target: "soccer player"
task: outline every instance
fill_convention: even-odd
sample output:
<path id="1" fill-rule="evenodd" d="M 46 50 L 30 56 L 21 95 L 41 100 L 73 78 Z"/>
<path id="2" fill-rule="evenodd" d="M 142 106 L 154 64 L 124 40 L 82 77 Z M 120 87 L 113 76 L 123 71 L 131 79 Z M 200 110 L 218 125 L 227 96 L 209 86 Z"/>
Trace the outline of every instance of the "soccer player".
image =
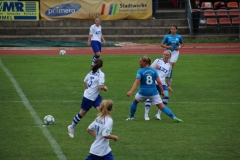
<path id="1" fill-rule="evenodd" d="M 167 34 L 162 41 L 161 46 L 162 47 L 167 49 L 165 50 L 171 50 L 172 54 L 170 60 L 171 67 L 172 67 L 170 75 L 170 79 L 171 81 L 168 83 L 171 85 L 173 71 L 174 66 L 178 59 L 179 54 L 179 50 L 184 47 L 183 41 L 183 37 L 182 39 L 181 35 L 177 34 L 177 26 L 173 25 L 170 30 Z"/>
<path id="2" fill-rule="evenodd" d="M 129 121 L 134 119 L 134 115 L 136 111 L 138 102 L 144 102 L 148 99 L 150 99 L 152 104 L 154 104 L 163 112 L 170 117 L 176 122 L 182 122 L 182 120 L 177 118 L 169 108 L 162 103 L 162 100 L 158 92 L 156 87 L 155 80 L 156 80 L 158 85 L 162 92 L 162 95 L 164 95 L 161 80 L 160 82 L 159 76 L 155 68 L 150 67 L 151 63 L 151 59 L 146 56 L 142 56 L 144 57 L 141 57 L 139 62 L 140 68 L 137 72 L 136 79 L 130 91 L 126 93 L 129 98 L 140 83 L 140 87 L 134 98 L 134 99 L 130 107 L 130 116 L 125 120 Z"/>
<path id="3" fill-rule="evenodd" d="M 88 126 L 87 131 L 88 133 L 94 137 L 95 137 L 95 141 L 92 144 L 90 150 L 90 155 L 85 159 L 88 160 L 114 160 L 114 158 L 111 152 L 111 148 L 109 146 L 109 140 L 112 139 L 115 141 L 119 140 L 118 139 L 118 136 L 114 135 L 111 134 L 113 125 L 113 120 L 111 116 L 111 112 L 113 109 L 113 102 L 110 100 L 103 100 L 99 108 L 99 113 L 97 118 Z"/>
<path id="4" fill-rule="evenodd" d="M 169 50 L 165 50 L 163 54 L 163 58 L 156 59 L 151 65 L 151 67 L 155 68 L 157 70 L 160 80 L 162 84 L 163 92 L 164 90 L 163 104 L 166 105 L 168 104 L 169 97 L 168 94 L 168 89 L 170 92 L 174 92 L 173 91 L 170 85 L 168 84 L 170 75 L 171 66 L 169 62 L 169 58 L 171 57 L 171 51 Z M 149 99 L 148 98 L 145 104 L 145 114 L 144 116 L 145 120 L 150 120 L 149 116 L 148 115 L 151 105 L 151 100 Z M 159 120 L 161 119 L 160 115 L 162 111 L 159 109 L 157 114 L 154 116 Z M 161 94 L 162 91 L 161 91 L 156 82 L 156 86 L 159 93 Z"/>
<path id="5" fill-rule="evenodd" d="M 101 21 L 100 18 L 95 18 L 95 24 L 93 24 L 90 28 L 88 40 L 88 46 L 92 45 L 91 46 L 93 50 L 94 54 L 92 61 L 92 63 L 91 67 L 93 66 L 96 60 L 100 57 L 101 53 L 101 39 L 105 45 L 106 43 L 106 42 L 102 34 L 102 29 L 100 25 Z"/>
<path id="6" fill-rule="evenodd" d="M 97 59 L 95 62 L 94 66 L 92 67 L 92 71 L 88 73 L 84 80 L 84 84 L 86 88 L 84 92 L 84 95 L 82 99 L 81 108 L 79 113 L 77 113 L 73 119 L 72 124 L 68 126 L 68 133 L 71 138 L 74 138 L 74 128 L 78 123 L 86 114 L 91 108 L 93 105 L 99 112 L 99 107 L 102 101 L 102 97 L 99 95 L 99 91 L 102 90 L 106 91 L 108 90 L 107 86 L 104 85 L 105 81 L 105 74 L 99 69 L 101 69 L 103 65 L 103 61 L 101 59 Z"/>

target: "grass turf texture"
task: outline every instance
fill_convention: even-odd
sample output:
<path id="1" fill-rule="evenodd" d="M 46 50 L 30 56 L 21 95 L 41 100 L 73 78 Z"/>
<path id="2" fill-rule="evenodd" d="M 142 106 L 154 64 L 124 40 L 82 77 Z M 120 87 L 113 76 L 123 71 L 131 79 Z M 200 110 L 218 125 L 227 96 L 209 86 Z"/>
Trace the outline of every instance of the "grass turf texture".
<path id="1" fill-rule="evenodd" d="M 173 82 L 172 86 L 174 93 L 170 95 L 169 106 L 178 117 L 184 120 L 184 123 L 177 124 L 163 113 L 161 121 L 155 120 L 154 116 L 158 109 L 153 105 L 149 114 L 151 121 L 145 121 L 143 117 L 144 111 L 144 104 L 140 102 L 134 121 L 128 122 L 124 120 L 129 116 L 129 107 L 133 97 L 127 99 L 126 94 L 130 89 L 135 79 L 136 72 L 139 68 L 138 62 L 141 55 L 106 55 L 102 54 L 104 65 L 103 70 L 106 76 L 106 81 L 109 91 L 100 93 L 104 99 L 112 99 L 114 103 L 114 110 L 112 114 L 114 121 L 113 133 L 119 136 L 119 142 L 110 141 L 112 152 L 116 160 L 139 160 L 176 159 L 180 160 L 193 159 L 199 160 L 226 159 L 238 159 L 240 155 L 239 119 L 240 103 L 240 84 L 239 63 L 240 55 L 181 55 L 174 69 Z M 89 148 L 94 140 L 86 131 L 87 126 L 93 121 L 97 114 L 96 109 L 91 109 L 75 128 L 75 136 L 72 140 L 67 133 L 67 128 L 78 111 L 84 89 L 83 80 L 90 67 L 92 56 L 1 56 L 2 62 L 9 70 L 16 80 L 32 106 L 42 120 L 46 115 L 51 114 L 55 119 L 55 124 L 46 126 L 61 148 L 67 159 L 83 159 L 89 155 Z M 13 159 L 58 159 L 50 144 L 23 104 L 13 85 L 1 67 L 0 69 L 0 115 L 1 119 L 0 132 L 1 141 L 0 146 L 0 159 L 8 160 Z M 158 55 L 149 55 L 153 60 L 159 57 Z"/>

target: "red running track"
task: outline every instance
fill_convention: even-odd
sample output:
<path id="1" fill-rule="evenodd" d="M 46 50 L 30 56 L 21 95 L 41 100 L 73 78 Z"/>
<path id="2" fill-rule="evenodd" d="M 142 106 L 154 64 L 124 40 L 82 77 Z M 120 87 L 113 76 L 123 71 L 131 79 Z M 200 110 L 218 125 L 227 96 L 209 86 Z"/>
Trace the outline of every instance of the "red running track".
<path id="1" fill-rule="evenodd" d="M 0 48 L 0 56 L 21 55 L 58 55 L 60 50 L 64 48 L 67 52 L 67 55 L 92 55 L 93 53 L 92 49 L 89 47 L 40 47 L 36 48 L 28 47 L 9 47 L 3 48 L 4 47 Z M 240 54 L 240 43 L 235 43 L 225 44 L 220 43 L 216 44 L 185 44 L 183 48 L 181 49 L 180 50 L 180 54 Z M 103 47 L 102 50 L 102 54 L 112 54 L 110 55 L 119 54 L 126 54 L 124 55 L 131 54 L 162 54 L 164 50 L 164 49 L 159 47 L 159 44 L 123 44 L 122 47 Z"/>

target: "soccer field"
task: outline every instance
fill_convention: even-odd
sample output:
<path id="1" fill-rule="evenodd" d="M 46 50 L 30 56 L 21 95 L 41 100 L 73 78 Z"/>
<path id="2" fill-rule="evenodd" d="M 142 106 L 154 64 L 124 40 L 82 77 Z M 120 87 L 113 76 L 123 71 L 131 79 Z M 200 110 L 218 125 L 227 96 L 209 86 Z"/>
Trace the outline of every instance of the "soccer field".
<path id="1" fill-rule="evenodd" d="M 162 121 L 155 120 L 154 116 L 158 109 L 153 105 L 149 113 L 150 121 L 144 121 L 144 104 L 140 102 L 134 121 L 124 121 L 129 115 L 130 105 L 134 95 L 129 98 L 125 95 L 132 86 L 139 66 L 138 62 L 141 55 L 104 55 L 100 56 L 104 63 L 102 70 L 105 74 L 107 87 L 110 91 L 100 93 L 104 99 L 112 99 L 114 103 L 114 110 L 112 114 L 114 121 L 113 134 L 119 136 L 119 142 L 110 141 L 110 146 L 116 160 L 157 160 L 161 159 L 168 160 L 187 160 L 240 159 L 240 129 L 239 125 L 240 119 L 240 71 L 240 54 L 230 55 L 180 55 L 179 59 L 174 68 L 172 87 L 174 91 L 170 96 L 168 107 L 174 112 L 177 117 L 182 119 L 185 123 L 177 123 L 162 113 Z M 0 160 L 30 160 L 35 159 L 48 160 L 67 159 L 71 160 L 76 159 L 84 160 L 89 154 L 89 149 L 94 139 L 86 131 L 89 124 L 93 121 L 97 114 L 96 109 L 91 109 L 75 128 L 75 136 L 72 140 L 68 135 L 67 127 L 79 109 L 84 89 L 83 79 L 90 70 L 92 55 L 83 56 L 0 56 L 0 127 L 1 131 Z M 55 117 L 55 124 L 43 127 L 43 117 L 49 114 Z M 153 60 L 160 57 L 156 55 L 148 55 Z"/>

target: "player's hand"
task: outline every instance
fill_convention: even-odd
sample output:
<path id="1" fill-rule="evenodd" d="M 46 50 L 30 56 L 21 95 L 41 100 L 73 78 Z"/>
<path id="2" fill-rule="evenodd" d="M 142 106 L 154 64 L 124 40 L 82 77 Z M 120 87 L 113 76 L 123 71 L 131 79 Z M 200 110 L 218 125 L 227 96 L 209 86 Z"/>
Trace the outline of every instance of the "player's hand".
<path id="1" fill-rule="evenodd" d="M 90 42 L 88 42 L 88 46 L 90 46 Z"/>
<path id="2" fill-rule="evenodd" d="M 168 90 L 172 93 L 173 91 L 171 87 L 172 86 L 168 86 Z"/>
<path id="3" fill-rule="evenodd" d="M 104 45 L 106 45 L 106 41 L 105 40 L 103 41 Z"/>
<path id="4" fill-rule="evenodd" d="M 119 137 L 118 139 L 118 136 L 114 136 L 116 137 L 112 140 L 117 141 L 118 141 Z"/>
<path id="5" fill-rule="evenodd" d="M 107 85 L 106 87 L 105 85 L 103 90 L 105 91 L 108 91 Z"/>
<path id="6" fill-rule="evenodd" d="M 172 50 L 173 48 L 173 46 L 167 46 L 168 49 Z"/>
<path id="7" fill-rule="evenodd" d="M 127 97 L 130 97 L 132 94 L 130 91 L 127 93 Z"/>
<path id="8" fill-rule="evenodd" d="M 159 66 L 157 64 L 154 68 L 158 70 L 159 68 Z"/>

